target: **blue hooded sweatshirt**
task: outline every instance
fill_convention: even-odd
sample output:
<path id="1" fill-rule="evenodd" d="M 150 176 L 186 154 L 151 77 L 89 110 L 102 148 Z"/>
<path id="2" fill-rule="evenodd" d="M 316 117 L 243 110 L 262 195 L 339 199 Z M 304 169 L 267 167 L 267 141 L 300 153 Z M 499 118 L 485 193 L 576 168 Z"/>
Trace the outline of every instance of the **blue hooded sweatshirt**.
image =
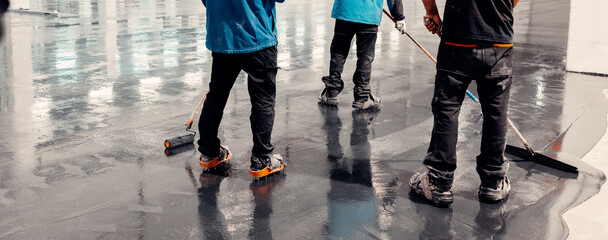
<path id="1" fill-rule="evenodd" d="M 275 6 L 275 2 L 284 2 L 284 0 L 201 0 L 207 9 L 206 14 L 207 19 L 206 26 L 207 33 L 206 40 L 206 47 L 213 52 L 228 54 L 241 54 L 255 52 L 278 44 L 277 37 Z"/>
<path id="2" fill-rule="evenodd" d="M 379 26 L 381 21 L 382 16 L 383 0 L 335 0 L 332 12 L 331 17 L 336 19 L 345 21 Z M 387 2 L 388 8 L 395 20 L 400 20 L 404 19 L 402 0 L 386 0 Z"/>

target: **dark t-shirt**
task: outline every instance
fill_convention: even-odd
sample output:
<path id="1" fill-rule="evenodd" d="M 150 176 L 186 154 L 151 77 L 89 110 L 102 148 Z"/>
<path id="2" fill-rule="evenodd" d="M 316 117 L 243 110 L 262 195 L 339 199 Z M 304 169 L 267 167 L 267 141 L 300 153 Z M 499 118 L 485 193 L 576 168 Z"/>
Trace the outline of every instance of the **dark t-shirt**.
<path id="1" fill-rule="evenodd" d="M 499 43 L 511 43 L 513 38 L 513 0 L 447 0 L 445 7 L 444 18 L 442 29 L 442 35 L 446 40 L 455 39 L 459 39 L 478 40 Z"/>

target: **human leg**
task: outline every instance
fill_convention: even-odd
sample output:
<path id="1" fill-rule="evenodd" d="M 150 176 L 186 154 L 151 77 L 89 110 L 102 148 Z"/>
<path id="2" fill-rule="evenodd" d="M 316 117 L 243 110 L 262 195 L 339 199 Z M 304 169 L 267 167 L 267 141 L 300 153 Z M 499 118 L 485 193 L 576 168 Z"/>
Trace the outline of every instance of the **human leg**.
<path id="1" fill-rule="evenodd" d="M 248 90 L 252 107 L 251 110 L 250 120 L 253 137 L 254 146 L 252 152 L 255 156 L 263 156 L 271 154 L 275 148 L 271 143 L 271 136 L 274 122 L 276 89 L 277 59 L 277 47 L 270 47 L 251 54 L 245 65 L 244 69 L 248 74 Z"/>
<path id="2" fill-rule="evenodd" d="M 423 162 L 426 168 L 423 168 L 414 174 L 410 180 L 410 186 L 417 194 L 421 195 L 430 200 L 435 204 L 441 206 L 449 206 L 453 201 L 453 196 L 451 189 L 454 177 L 454 172 L 456 168 L 456 148 L 458 133 L 458 118 L 461 106 L 467 87 L 470 83 L 470 79 L 461 75 L 443 71 L 438 71 L 436 76 L 434 96 L 432 102 L 432 106 L 434 118 L 434 124 L 431 137 L 431 141 L 426 155 Z"/>
<path id="3" fill-rule="evenodd" d="M 434 125 L 428 150 L 423 162 L 426 168 L 423 168 L 414 174 L 410 180 L 411 189 L 438 205 L 449 206 L 453 201 L 453 195 L 451 191 L 456 165 L 456 147 L 458 135 L 458 119 L 460 108 L 465 96 L 466 91 L 472 79 L 470 76 L 476 63 L 475 58 L 476 54 L 473 49 L 458 48 L 446 45 L 442 43 L 439 49 L 437 70 L 433 100 L 431 104 L 434 117 Z"/>
<path id="4" fill-rule="evenodd" d="M 479 97 L 484 117 L 482 132 L 482 136 L 480 154 L 477 158 L 477 171 L 481 179 L 480 196 L 482 200 L 498 201 L 506 197 L 510 188 L 507 176 L 507 171 L 509 167 L 509 163 L 504 156 L 507 138 L 507 118 L 508 104 L 512 79 L 511 47 L 489 47 L 484 50 L 484 59 L 487 59 L 485 64 L 490 70 L 488 74 L 477 80 Z"/>
<path id="5" fill-rule="evenodd" d="M 231 89 L 240 71 L 240 67 L 234 63 L 238 62 L 239 56 L 225 54 L 213 53 L 213 58 L 211 78 L 209 85 L 209 91 L 206 97 L 199 120 L 199 126 L 200 138 L 198 142 L 198 150 L 204 156 L 211 159 L 223 155 L 222 159 L 229 155 L 227 149 L 222 150 L 218 136 L 218 130 L 226 103 Z M 200 160 L 204 160 L 202 156 Z"/>
<path id="6" fill-rule="evenodd" d="M 352 23 L 340 20 L 336 20 L 333 39 L 330 48 L 330 53 L 331 57 L 329 71 L 329 75 L 322 78 L 322 80 L 325 84 L 325 88 L 320 97 L 322 102 L 331 105 L 337 105 L 338 101 L 337 95 L 343 90 L 344 83 L 341 77 L 346 59 L 348 56 L 352 40 L 355 34 L 354 23 Z"/>
<path id="7" fill-rule="evenodd" d="M 353 78 L 354 87 L 353 92 L 354 96 L 353 107 L 357 108 L 361 108 L 364 102 L 366 102 L 370 97 L 371 90 L 369 85 L 371 77 L 372 64 L 375 54 L 375 46 L 377 37 L 378 27 L 379 26 L 363 24 L 358 24 L 358 30 L 356 34 L 357 54 L 357 66 Z"/>
<path id="8" fill-rule="evenodd" d="M 244 66 L 245 71 L 248 73 L 248 89 L 252 106 L 250 121 L 252 130 L 254 147 L 253 145 L 251 160 L 252 163 L 250 173 L 255 177 L 262 177 L 274 172 L 280 171 L 286 166 L 280 156 L 272 154 L 274 147 L 271 142 L 271 136 L 274 122 L 276 89 L 277 59 L 277 48 L 275 46 L 250 54 Z"/>
<path id="9" fill-rule="evenodd" d="M 464 99 L 465 93 L 471 79 L 465 76 L 445 71 L 438 71 L 436 77 L 434 94 L 432 102 L 432 110 L 434 117 L 434 122 L 431 139 L 427 153 L 424 159 L 424 165 L 434 173 L 431 178 L 439 187 L 445 190 L 451 189 L 453 179 L 453 175 L 456 168 L 456 148 L 458 137 L 458 119 L 461 105 Z"/>

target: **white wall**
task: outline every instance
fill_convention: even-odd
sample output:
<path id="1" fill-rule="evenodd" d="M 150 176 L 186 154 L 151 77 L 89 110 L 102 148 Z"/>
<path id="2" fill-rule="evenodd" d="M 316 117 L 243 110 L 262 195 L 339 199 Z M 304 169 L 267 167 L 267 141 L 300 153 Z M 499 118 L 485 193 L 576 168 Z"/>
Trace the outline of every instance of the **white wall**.
<path id="1" fill-rule="evenodd" d="M 608 74 L 608 17 L 605 16 L 608 11 L 608 0 L 571 0 L 571 5 L 567 59 L 567 63 L 566 67 L 568 71 Z"/>

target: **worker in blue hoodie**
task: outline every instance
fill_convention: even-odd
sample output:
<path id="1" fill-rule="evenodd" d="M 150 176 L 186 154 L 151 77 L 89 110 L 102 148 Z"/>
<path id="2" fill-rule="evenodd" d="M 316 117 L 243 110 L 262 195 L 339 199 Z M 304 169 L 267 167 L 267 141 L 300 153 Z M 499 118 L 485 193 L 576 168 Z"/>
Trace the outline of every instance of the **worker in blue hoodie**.
<path id="1" fill-rule="evenodd" d="M 275 107 L 277 63 L 277 38 L 275 2 L 284 2 L 284 0 L 201 0 L 207 9 L 206 17 L 206 47 L 212 51 L 212 69 L 208 92 L 202 110 L 199 122 L 200 139 L 198 143 L 201 154 L 199 161 L 201 167 L 208 169 L 214 168 L 221 163 L 229 160 L 232 156 L 227 147 L 221 145 L 218 136 L 218 130 L 229 94 L 241 70 L 248 74 L 247 84 L 252 106 L 250 120 L 253 137 L 253 146 L 251 159 L 250 174 L 259 178 L 284 169 L 286 165 L 280 155 L 273 153 L 274 147 L 271 143 L 271 135 L 274 123 Z"/>
<path id="2" fill-rule="evenodd" d="M 377 108 L 379 104 L 379 99 L 371 95 L 370 85 L 371 71 L 371 67 L 375 52 L 375 45 L 377 37 L 378 27 L 381 21 L 383 10 L 383 0 L 335 0 L 331 16 L 336 19 L 334 34 L 330 49 L 331 58 L 330 62 L 329 75 L 322 78 L 322 80 L 325 84 L 325 88 L 321 93 L 319 97 L 320 102 L 329 105 L 337 105 L 339 101 L 338 94 L 344 89 L 344 83 L 341 77 L 344 64 L 348 55 L 353 37 L 356 36 L 357 54 L 357 61 L 356 70 L 353 77 L 354 89 L 353 88 L 354 100 L 351 106 L 357 110 L 361 110 Z M 395 26 L 400 32 L 405 33 L 406 25 L 404 19 L 402 0 L 386 0 L 391 14 L 396 21 Z"/>

